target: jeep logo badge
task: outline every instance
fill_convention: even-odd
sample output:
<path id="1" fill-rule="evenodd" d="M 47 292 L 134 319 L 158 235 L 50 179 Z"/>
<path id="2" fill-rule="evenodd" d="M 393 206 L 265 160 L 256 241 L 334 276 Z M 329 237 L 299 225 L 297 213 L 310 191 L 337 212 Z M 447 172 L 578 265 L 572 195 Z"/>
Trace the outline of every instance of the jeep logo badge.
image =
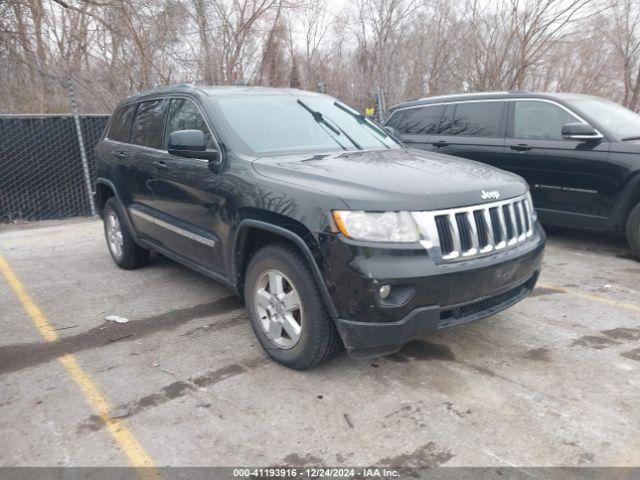
<path id="1" fill-rule="evenodd" d="M 482 200 L 493 199 L 497 200 L 500 198 L 500 194 L 497 190 L 493 191 L 486 191 L 482 190 L 481 195 Z"/>

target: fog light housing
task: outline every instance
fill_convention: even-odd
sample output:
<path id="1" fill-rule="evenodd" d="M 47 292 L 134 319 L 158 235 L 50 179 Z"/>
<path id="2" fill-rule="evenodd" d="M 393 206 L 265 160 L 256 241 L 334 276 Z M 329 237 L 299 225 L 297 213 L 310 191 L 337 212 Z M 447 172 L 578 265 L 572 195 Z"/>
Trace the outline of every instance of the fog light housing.
<path id="1" fill-rule="evenodd" d="M 379 289 L 379 295 L 382 300 L 386 299 L 389 296 L 391 292 L 391 286 L 389 285 L 382 285 Z"/>

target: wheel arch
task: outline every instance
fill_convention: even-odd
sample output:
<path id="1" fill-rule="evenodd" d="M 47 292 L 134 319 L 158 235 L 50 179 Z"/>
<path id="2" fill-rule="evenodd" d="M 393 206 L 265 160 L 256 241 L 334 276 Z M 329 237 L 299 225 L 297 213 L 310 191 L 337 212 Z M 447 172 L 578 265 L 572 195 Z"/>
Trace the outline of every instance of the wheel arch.
<path id="1" fill-rule="evenodd" d="M 101 218 L 104 211 L 104 208 L 109 197 L 115 196 L 115 189 L 110 183 L 105 180 L 97 180 L 95 188 L 95 203 L 98 214 Z"/>
<path id="2" fill-rule="evenodd" d="M 616 231 L 624 231 L 626 227 L 626 223 L 628 219 L 629 215 L 636 205 L 640 204 L 640 171 L 628 180 L 617 200 L 612 207 L 610 219 L 611 227 Z"/>
<path id="3" fill-rule="evenodd" d="M 118 192 L 114 184 L 109 180 L 101 177 L 96 180 L 95 191 L 95 197 L 96 206 L 99 216 L 102 217 L 104 207 L 108 199 L 112 197 L 116 198 L 117 202 L 121 207 L 121 212 L 124 217 L 128 228 L 137 243 L 138 236 L 130 217 L 128 210 L 126 209 L 121 197 Z"/>
<path id="4" fill-rule="evenodd" d="M 244 278 L 247 266 L 252 254 L 262 246 L 275 241 L 284 241 L 294 245 L 303 255 L 309 266 L 320 291 L 326 307 L 332 318 L 337 318 L 338 314 L 329 293 L 315 256 L 310 246 L 303 238 L 311 239 L 312 234 L 303 225 L 286 217 L 287 227 L 262 220 L 250 218 L 242 220 L 237 227 L 231 247 L 231 278 L 239 295 L 243 295 L 244 285 Z"/>

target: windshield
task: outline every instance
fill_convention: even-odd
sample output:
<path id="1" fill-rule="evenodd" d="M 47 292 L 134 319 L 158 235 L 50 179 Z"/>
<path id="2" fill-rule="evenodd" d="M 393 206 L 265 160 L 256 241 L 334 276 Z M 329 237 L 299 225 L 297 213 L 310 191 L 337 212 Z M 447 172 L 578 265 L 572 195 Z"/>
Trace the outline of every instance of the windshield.
<path id="1" fill-rule="evenodd" d="M 223 98 L 217 99 L 217 105 L 227 125 L 245 150 L 254 155 L 343 151 L 400 148 L 384 131 L 352 109 L 329 97 L 269 95 L 250 95 Z"/>
<path id="2" fill-rule="evenodd" d="M 634 138 L 640 136 L 640 115 L 637 114 L 613 102 L 597 98 L 582 98 L 569 100 L 568 103 L 594 120 L 617 136 L 622 139 L 629 138 Z"/>

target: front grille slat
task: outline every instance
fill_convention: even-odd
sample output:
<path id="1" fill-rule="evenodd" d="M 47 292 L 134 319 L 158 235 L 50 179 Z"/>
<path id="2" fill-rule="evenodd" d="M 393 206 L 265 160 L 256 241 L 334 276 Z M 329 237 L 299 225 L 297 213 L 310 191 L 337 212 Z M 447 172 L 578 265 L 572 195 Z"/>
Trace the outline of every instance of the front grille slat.
<path id="1" fill-rule="evenodd" d="M 506 210 L 508 218 L 508 227 L 507 227 L 510 231 L 508 244 L 512 244 L 516 242 L 518 237 L 516 221 L 515 216 L 515 210 L 513 204 L 514 203 L 510 203 L 504 207 Z"/>
<path id="2" fill-rule="evenodd" d="M 468 252 L 471 248 L 471 243 L 470 228 L 467 222 L 466 215 L 465 213 L 457 213 L 455 217 L 459 233 L 460 234 L 461 252 Z"/>
<path id="3" fill-rule="evenodd" d="M 526 219 L 525 211 L 523 205 L 524 201 L 520 201 L 516 203 L 516 207 L 518 211 L 518 217 L 520 220 L 521 225 L 521 229 L 519 241 L 524 240 L 522 239 L 526 238 L 526 233 L 528 229 Z"/>
<path id="4" fill-rule="evenodd" d="M 436 227 L 440 242 L 440 246 L 442 255 L 445 256 L 451 253 L 454 249 L 451 229 L 448 224 L 449 221 L 446 215 L 435 216 Z"/>
<path id="5" fill-rule="evenodd" d="M 507 224 L 504 213 L 504 208 L 500 207 L 496 209 L 498 214 L 500 231 L 501 236 L 501 240 L 500 244 L 495 248 L 502 248 L 506 245 L 508 241 L 507 230 Z"/>
<path id="6" fill-rule="evenodd" d="M 532 218 L 532 213 L 531 211 L 529 202 L 525 200 L 523 203 L 526 212 L 525 216 L 527 223 L 527 236 L 529 236 L 533 233 Z"/>
<path id="7" fill-rule="evenodd" d="M 479 239 L 478 230 L 476 224 L 474 213 L 473 211 L 467 211 L 465 215 L 466 221 L 469 227 L 469 233 L 471 244 L 471 248 L 465 253 L 468 255 L 474 255 L 478 252 L 479 248 Z"/>
<path id="8" fill-rule="evenodd" d="M 456 258 L 461 255 L 461 242 L 460 233 L 456 219 L 454 214 L 448 214 L 447 217 L 449 226 L 451 230 L 452 239 L 453 243 L 453 250 L 449 255 L 451 259 Z"/>
<path id="9" fill-rule="evenodd" d="M 490 239 L 490 224 L 488 218 L 488 209 L 482 209 L 480 210 L 474 210 L 473 215 L 475 222 L 477 230 L 478 240 L 478 246 L 481 251 L 486 250 L 490 245 L 492 248 L 492 243 L 493 243 Z"/>
<path id="10" fill-rule="evenodd" d="M 433 250 L 444 261 L 460 260 L 519 245 L 533 234 L 533 221 L 531 203 L 525 195 L 517 198 L 474 206 L 436 211 L 414 212 L 413 216 L 425 238 L 422 243 L 429 251 Z"/>

